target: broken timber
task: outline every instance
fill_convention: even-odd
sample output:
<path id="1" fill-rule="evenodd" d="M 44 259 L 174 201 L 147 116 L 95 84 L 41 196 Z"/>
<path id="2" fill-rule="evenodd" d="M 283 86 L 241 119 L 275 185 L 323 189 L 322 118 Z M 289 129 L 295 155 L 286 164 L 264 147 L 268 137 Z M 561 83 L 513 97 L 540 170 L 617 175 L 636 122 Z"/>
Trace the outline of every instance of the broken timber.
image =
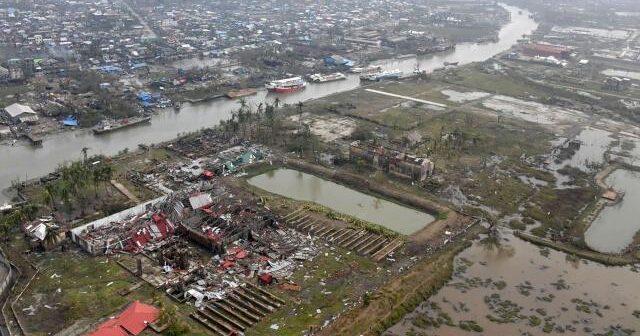
<path id="1" fill-rule="evenodd" d="M 282 218 L 288 226 L 300 231 L 323 239 L 331 243 L 353 251 L 359 255 L 371 257 L 376 262 L 380 261 L 401 247 L 404 242 L 401 238 L 392 239 L 384 235 L 350 227 L 343 228 L 330 226 L 310 216 L 302 207 L 288 214 Z"/>
<path id="2" fill-rule="evenodd" d="M 284 305 L 285 301 L 269 292 L 252 284 L 246 283 L 246 284 L 233 290 L 225 299 L 209 303 L 202 309 L 191 314 L 192 318 L 199 322 L 215 335 L 225 336 L 239 332 L 243 332 L 256 324 L 264 317 Z"/>

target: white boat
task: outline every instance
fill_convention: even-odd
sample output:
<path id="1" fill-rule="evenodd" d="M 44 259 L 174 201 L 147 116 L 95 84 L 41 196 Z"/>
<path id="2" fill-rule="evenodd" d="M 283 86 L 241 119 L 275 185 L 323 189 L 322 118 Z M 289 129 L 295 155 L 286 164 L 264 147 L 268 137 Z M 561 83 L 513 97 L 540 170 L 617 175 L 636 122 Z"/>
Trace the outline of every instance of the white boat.
<path id="1" fill-rule="evenodd" d="M 365 67 L 356 67 L 351 69 L 350 72 L 353 73 L 369 73 L 378 72 L 382 69 L 380 66 L 376 66 L 372 65 L 371 66 Z"/>
<path id="2" fill-rule="evenodd" d="M 326 75 L 318 74 L 314 74 L 308 77 L 312 80 L 311 81 L 320 83 L 334 81 L 346 79 L 348 77 L 344 74 L 339 72 L 335 73 Z"/>
<path id="3" fill-rule="evenodd" d="M 304 89 L 306 86 L 306 82 L 300 77 L 294 77 L 285 79 L 272 81 L 266 84 L 265 86 L 268 91 L 281 93 L 285 93 L 294 92 Z"/>
<path id="4" fill-rule="evenodd" d="M 402 74 L 402 72 L 398 69 L 390 71 L 384 71 L 366 75 L 359 76 L 363 80 L 375 81 L 379 81 L 389 79 L 399 79 Z"/>

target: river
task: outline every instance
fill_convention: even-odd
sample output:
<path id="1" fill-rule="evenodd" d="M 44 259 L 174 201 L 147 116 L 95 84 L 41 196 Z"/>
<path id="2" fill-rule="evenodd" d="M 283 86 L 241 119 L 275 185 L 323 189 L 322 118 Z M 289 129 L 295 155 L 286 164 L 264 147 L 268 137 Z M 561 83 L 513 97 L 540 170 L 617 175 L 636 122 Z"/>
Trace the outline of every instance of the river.
<path id="1" fill-rule="evenodd" d="M 407 235 L 413 234 L 436 219 L 433 216 L 389 201 L 368 195 L 310 174 L 290 169 L 278 169 L 248 179 L 248 183 L 264 190 L 298 200 L 314 202 L 322 205 L 341 213 L 350 215 L 369 222 L 380 225 L 399 233 Z"/>
<path id="2" fill-rule="evenodd" d="M 45 175 L 61 164 L 81 158 L 81 148 L 90 147 L 89 154 L 98 154 L 113 155 L 126 148 L 134 149 L 139 144 L 150 144 L 166 141 L 176 137 L 180 133 L 196 131 L 200 129 L 217 125 L 221 121 L 229 118 L 232 110 L 239 108 L 237 101 L 219 99 L 199 104 L 183 104 L 181 111 L 177 114 L 171 109 L 162 110 L 154 116 L 151 124 L 122 130 L 109 134 L 94 136 L 88 129 L 63 133 L 46 138 L 42 148 L 34 148 L 26 145 L 16 146 L 0 146 L 0 190 L 4 190 L 11 185 L 11 181 L 28 179 Z M 481 44 L 471 43 L 458 44 L 455 50 L 436 54 L 400 60 L 390 60 L 378 62 L 386 69 L 400 69 L 405 72 L 412 72 L 417 62 L 421 70 L 430 72 L 443 66 L 444 62 L 460 62 L 460 65 L 482 61 L 509 49 L 525 34 L 531 34 L 539 25 L 529 17 L 529 12 L 515 7 L 503 5 L 511 14 L 511 21 L 500 29 L 498 42 Z M 309 84 L 306 90 L 291 94 L 278 96 L 283 103 L 295 103 L 324 97 L 334 93 L 351 90 L 359 87 L 359 77 L 351 74 L 346 80 L 321 84 Z M 260 90 L 257 95 L 247 98 L 250 104 L 273 101 L 276 96 Z M 0 192 L 0 204 L 7 201 L 8 195 Z"/>

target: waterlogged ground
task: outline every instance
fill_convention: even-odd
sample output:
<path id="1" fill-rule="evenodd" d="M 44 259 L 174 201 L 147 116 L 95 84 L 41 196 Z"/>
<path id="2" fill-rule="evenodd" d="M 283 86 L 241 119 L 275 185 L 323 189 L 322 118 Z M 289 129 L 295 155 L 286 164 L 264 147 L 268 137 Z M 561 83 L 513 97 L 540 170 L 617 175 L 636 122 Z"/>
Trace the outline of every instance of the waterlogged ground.
<path id="1" fill-rule="evenodd" d="M 487 97 L 491 95 L 490 93 L 478 91 L 468 92 L 461 92 L 453 90 L 447 89 L 440 92 L 448 97 L 448 100 L 458 103 L 462 103 L 479 99 Z"/>
<path id="2" fill-rule="evenodd" d="M 491 109 L 503 116 L 511 118 L 519 119 L 543 125 L 550 125 L 571 124 L 585 121 L 589 117 L 582 112 L 576 110 L 563 108 L 555 106 L 542 104 L 537 102 L 523 100 L 507 96 L 499 95 L 495 95 L 483 101 L 482 105 L 487 108 Z"/>
<path id="3" fill-rule="evenodd" d="M 498 243 L 478 242 L 457 257 L 455 271 L 452 280 L 433 297 L 423 303 L 383 335 L 437 335 L 441 336 L 473 334 L 494 335 L 560 335 L 631 335 L 640 332 L 640 275 L 637 270 L 629 267 L 606 267 L 596 263 L 570 257 L 565 254 L 526 243 L 505 232 Z"/>
<path id="4" fill-rule="evenodd" d="M 619 253 L 624 251 L 633 241 L 633 237 L 640 228 L 640 222 L 638 219 L 640 215 L 640 209 L 637 204 L 640 204 L 640 172 L 625 170 L 615 170 L 606 180 L 607 184 L 613 186 L 615 190 L 624 191 L 625 195 L 623 200 L 617 204 L 604 208 L 585 233 L 585 241 L 589 247 L 597 251 L 605 253 Z"/>

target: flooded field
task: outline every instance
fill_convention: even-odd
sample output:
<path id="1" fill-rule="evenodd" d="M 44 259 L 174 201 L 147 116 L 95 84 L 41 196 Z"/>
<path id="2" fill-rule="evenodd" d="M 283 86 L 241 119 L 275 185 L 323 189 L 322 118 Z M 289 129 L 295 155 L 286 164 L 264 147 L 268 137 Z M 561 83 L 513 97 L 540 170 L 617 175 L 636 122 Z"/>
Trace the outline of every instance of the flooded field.
<path id="1" fill-rule="evenodd" d="M 627 267 L 608 267 L 595 263 L 573 258 L 563 253 L 537 247 L 504 232 L 502 238 L 492 242 L 476 242 L 456 258 L 454 275 L 447 285 L 389 330 L 383 335 L 432 335 L 447 336 L 471 334 L 496 335 L 557 335 L 561 334 L 578 335 L 632 335 L 634 329 L 640 329 L 640 294 L 637 290 L 639 278 L 638 270 Z"/>
<path id="2" fill-rule="evenodd" d="M 560 157 L 555 157 L 552 163 L 548 165 L 548 169 L 556 178 L 556 188 L 571 188 L 571 177 L 562 174 L 558 171 L 567 166 L 577 168 L 588 173 L 594 173 L 597 168 L 604 163 L 604 155 L 610 145 L 614 140 L 611 136 L 612 132 L 590 127 L 586 127 L 574 138 L 580 143 L 580 147 L 570 157 L 566 158 Z M 553 144 L 555 146 L 561 146 L 567 139 L 563 138 Z"/>
<path id="3" fill-rule="evenodd" d="M 507 96 L 496 95 L 483 101 L 483 106 L 496 111 L 506 117 L 514 118 L 545 125 L 553 125 L 571 123 L 578 123 L 586 120 L 587 115 L 579 111 L 541 104 L 536 102 L 523 100 Z"/>
<path id="4" fill-rule="evenodd" d="M 568 165 L 582 170 L 588 173 L 594 165 L 601 165 L 604 161 L 604 155 L 613 140 L 609 131 L 588 127 L 583 130 L 580 133 L 575 139 L 581 143 L 580 147 L 571 158 L 561 163 L 560 166 Z"/>
<path id="5" fill-rule="evenodd" d="M 640 204 L 640 173 L 627 170 L 616 170 L 606 179 L 606 183 L 613 186 L 615 190 L 626 192 L 624 199 L 620 202 L 612 206 L 605 207 L 600 213 L 596 219 L 585 233 L 585 240 L 588 246 L 597 251 L 605 253 L 616 253 L 621 252 L 631 244 L 634 236 L 640 229 L 640 207 L 637 206 Z"/>
<path id="6" fill-rule="evenodd" d="M 468 92 L 461 92 L 449 89 L 447 89 L 440 92 L 448 97 L 447 100 L 458 103 L 462 103 L 479 99 L 487 97 L 491 95 L 490 93 L 478 91 Z"/>
<path id="7" fill-rule="evenodd" d="M 339 212 L 353 216 L 369 222 L 381 225 L 399 233 L 407 235 L 413 234 L 430 223 L 435 219 L 432 215 L 422 212 L 391 202 L 365 194 L 324 179 L 292 169 L 277 169 L 249 179 L 248 183 L 264 190 L 297 200 L 315 202 Z"/>
<path id="8" fill-rule="evenodd" d="M 631 35 L 631 31 L 627 30 L 623 30 L 615 29 L 612 30 L 595 28 L 583 27 L 566 27 L 554 26 L 552 29 L 553 32 L 568 34 L 585 35 L 595 37 L 613 39 L 623 39 L 627 38 Z"/>
<path id="9" fill-rule="evenodd" d="M 292 122 L 299 123 L 301 118 L 303 123 L 309 126 L 311 133 L 319 137 L 326 142 L 331 142 L 341 138 L 345 138 L 351 135 L 357 127 L 357 123 L 353 119 L 346 117 L 322 115 L 317 115 L 306 112 L 299 116 L 295 115 L 288 117 Z"/>
<path id="10" fill-rule="evenodd" d="M 636 72 L 623 70 L 608 69 L 601 72 L 601 73 L 605 75 L 610 76 L 624 77 L 637 80 L 640 80 L 640 72 Z"/>
<path id="11" fill-rule="evenodd" d="M 628 164 L 636 166 L 640 166 L 640 141 L 635 138 L 624 136 L 620 136 L 619 141 L 616 146 L 612 146 L 610 153 L 610 157 L 613 159 L 620 160 Z"/>

